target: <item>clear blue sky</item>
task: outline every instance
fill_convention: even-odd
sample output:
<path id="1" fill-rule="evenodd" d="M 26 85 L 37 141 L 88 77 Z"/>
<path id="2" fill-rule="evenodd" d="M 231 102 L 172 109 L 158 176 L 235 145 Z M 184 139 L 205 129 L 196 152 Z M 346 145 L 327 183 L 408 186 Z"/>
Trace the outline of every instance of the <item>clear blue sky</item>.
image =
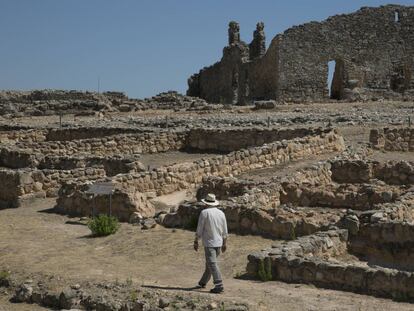
<path id="1" fill-rule="evenodd" d="M 257 21 L 264 21 L 268 44 L 276 34 L 292 26 L 313 20 L 323 20 L 332 15 L 354 11 L 363 6 L 376 6 L 389 3 L 385 1 L 367 0 L 363 1 L 351 0 L 344 1 L 324 0 L 256 1 L 248 0 L 62 0 L 0 0 L 0 89 L 41 89 L 45 88 L 64 89 L 97 90 L 98 76 L 101 82 L 101 90 L 117 90 L 126 92 L 130 97 L 148 97 L 167 90 L 186 91 L 188 77 L 204 66 L 212 64 L 220 59 L 223 47 L 227 44 L 227 24 L 231 19 L 240 22 L 242 39 L 249 43 Z M 399 4 L 414 5 L 414 0 L 400 0 Z"/>

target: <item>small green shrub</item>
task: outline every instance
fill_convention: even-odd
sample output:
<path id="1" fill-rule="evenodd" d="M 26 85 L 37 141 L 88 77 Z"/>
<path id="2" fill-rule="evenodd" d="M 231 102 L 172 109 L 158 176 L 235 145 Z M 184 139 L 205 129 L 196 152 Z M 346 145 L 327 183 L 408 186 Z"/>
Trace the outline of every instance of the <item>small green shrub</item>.
<path id="1" fill-rule="evenodd" d="M 136 291 L 134 290 L 133 289 L 130 293 L 130 300 L 132 301 L 136 301 L 138 297 L 138 295 Z"/>
<path id="2" fill-rule="evenodd" d="M 258 270 L 258 277 L 264 282 L 271 281 L 273 278 L 272 271 L 272 267 L 271 260 L 268 258 L 267 258 L 263 260 L 260 260 Z"/>
<path id="3" fill-rule="evenodd" d="M 94 236 L 105 236 L 113 234 L 119 229 L 119 225 L 118 221 L 115 217 L 111 216 L 103 215 L 99 215 L 91 220 L 88 224 L 88 227 L 91 231 Z"/>
<path id="4" fill-rule="evenodd" d="M 10 277 L 10 273 L 7 271 L 0 271 L 0 280 L 4 280 L 9 278 Z"/>
<path id="5" fill-rule="evenodd" d="M 0 271 L 0 287 L 9 287 L 11 285 L 10 280 L 10 273 L 7 271 Z"/>
<path id="6" fill-rule="evenodd" d="M 132 286 L 133 284 L 132 278 L 130 277 L 129 276 L 126 280 L 126 285 L 128 286 Z"/>

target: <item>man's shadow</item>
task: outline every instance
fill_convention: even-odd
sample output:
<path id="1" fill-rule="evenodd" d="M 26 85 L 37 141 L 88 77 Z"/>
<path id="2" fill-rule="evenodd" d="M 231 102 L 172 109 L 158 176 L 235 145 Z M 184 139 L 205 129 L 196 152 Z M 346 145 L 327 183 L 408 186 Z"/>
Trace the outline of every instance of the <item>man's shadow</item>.
<path id="1" fill-rule="evenodd" d="M 188 287 L 180 287 L 164 286 L 146 285 L 142 285 L 142 287 L 147 288 L 153 289 L 168 290 L 188 291 L 196 291 L 194 290 L 201 291 L 202 289 L 202 288 L 198 286 Z"/>

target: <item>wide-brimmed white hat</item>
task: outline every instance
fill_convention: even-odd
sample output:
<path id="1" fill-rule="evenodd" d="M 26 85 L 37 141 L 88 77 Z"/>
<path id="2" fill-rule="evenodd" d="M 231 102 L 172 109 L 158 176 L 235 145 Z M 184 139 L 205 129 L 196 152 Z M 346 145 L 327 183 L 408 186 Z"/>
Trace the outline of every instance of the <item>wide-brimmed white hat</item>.
<path id="1" fill-rule="evenodd" d="M 220 201 L 216 200 L 216 196 L 213 194 L 207 194 L 204 200 L 203 198 L 201 201 L 206 204 L 210 206 L 218 206 Z"/>

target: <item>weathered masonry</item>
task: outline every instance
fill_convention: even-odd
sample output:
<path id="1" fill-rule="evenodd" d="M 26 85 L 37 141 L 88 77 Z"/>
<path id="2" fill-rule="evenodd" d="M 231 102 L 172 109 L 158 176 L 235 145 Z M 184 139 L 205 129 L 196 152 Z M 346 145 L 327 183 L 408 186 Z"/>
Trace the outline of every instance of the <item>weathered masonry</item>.
<path id="1" fill-rule="evenodd" d="M 209 67 L 204 68 L 189 78 L 187 94 L 205 99 L 211 102 L 242 105 L 255 100 L 305 101 L 309 102 L 335 99 L 352 101 L 356 100 L 395 99 L 414 98 L 414 80 L 412 76 L 414 69 L 414 6 L 387 5 L 376 8 L 363 8 L 351 14 L 333 16 L 322 22 L 312 22 L 299 26 L 295 26 L 276 36 L 266 51 L 264 28 L 264 23 L 258 23 L 252 43 L 248 44 L 240 40 L 239 25 L 235 22 L 229 23 L 229 45 L 224 48 L 222 60 Z M 328 82 L 329 62 L 336 62 L 331 86 Z"/>

